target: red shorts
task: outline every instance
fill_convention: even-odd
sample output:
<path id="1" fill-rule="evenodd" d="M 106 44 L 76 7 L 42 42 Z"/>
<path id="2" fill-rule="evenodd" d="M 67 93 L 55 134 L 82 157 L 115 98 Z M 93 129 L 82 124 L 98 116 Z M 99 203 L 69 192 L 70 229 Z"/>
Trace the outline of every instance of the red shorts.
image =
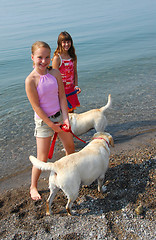
<path id="1" fill-rule="evenodd" d="M 70 109 L 68 105 L 68 110 L 71 111 L 75 109 L 80 106 L 80 103 L 78 99 L 77 94 L 73 94 L 73 95 L 67 97 L 67 99 L 71 105 L 73 107 L 71 108 Z M 65 94 L 68 94 L 75 91 L 74 86 L 73 87 L 66 89 L 65 90 Z"/>

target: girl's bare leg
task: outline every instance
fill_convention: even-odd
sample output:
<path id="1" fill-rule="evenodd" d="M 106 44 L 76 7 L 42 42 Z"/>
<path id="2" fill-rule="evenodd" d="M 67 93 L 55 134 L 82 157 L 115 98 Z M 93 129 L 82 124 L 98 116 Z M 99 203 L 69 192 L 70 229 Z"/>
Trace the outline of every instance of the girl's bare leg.
<path id="1" fill-rule="evenodd" d="M 36 140 L 37 144 L 37 158 L 42 161 L 45 162 L 47 162 L 49 150 L 50 148 L 51 137 L 45 138 L 38 138 L 37 136 Z M 38 180 L 40 176 L 41 172 L 42 171 L 33 166 L 32 169 L 31 185 L 30 189 L 30 193 L 31 197 L 33 200 L 38 200 L 42 198 L 38 192 L 37 187 Z M 75 152 L 75 148 L 72 134 L 70 133 L 64 132 L 60 132 L 59 135 L 60 138 L 66 151 L 66 155 L 68 155 Z"/>
<path id="2" fill-rule="evenodd" d="M 72 134 L 68 132 L 63 132 L 63 131 L 58 134 L 61 140 L 66 151 L 66 155 L 68 155 L 75 152 L 75 147 L 73 139 L 73 135 Z"/>
<path id="3" fill-rule="evenodd" d="M 37 159 L 38 159 L 44 162 L 47 162 L 48 156 L 50 145 L 51 137 L 45 138 L 41 138 L 37 137 L 36 139 L 37 147 Z M 38 180 L 40 176 L 41 172 L 42 171 L 33 166 L 32 169 L 32 174 L 31 181 L 30 192 L 31 198 L 34 200 L 38 200 L 42 198 L 38 192 L 37 187 Z"/>

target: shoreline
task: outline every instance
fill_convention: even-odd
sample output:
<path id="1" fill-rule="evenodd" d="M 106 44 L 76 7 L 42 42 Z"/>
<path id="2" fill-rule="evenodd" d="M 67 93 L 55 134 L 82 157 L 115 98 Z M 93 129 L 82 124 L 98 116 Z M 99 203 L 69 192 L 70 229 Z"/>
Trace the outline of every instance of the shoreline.
<path id="1" fill-rule="evenodd" d="M 117 136 L 114 136 L 115 148 L 111 148 L 111 154 L 119 154 L 123 152 L 121 151 L 129 151 L 133 149 L 133 150 L 142 145 L 144 141 L 149 142 L 152 138 L 154 142 L 154 140 L 156 136 L 156 129 L 154 128 L 149 128 L 151 129 L 146 129 L 138 131 L 137 133 L 130 130 L 129 134 L 128 131 L 123 130 L 117 133 Z M 22 170 L 18 172 L 13 173 L 0 179 L 0 193 L 4 193 L 11 190 L 16 189 L 23 186 L 24 187 L 28 187 L 30 184 L 31 174 L 31 170 L 32 166 L 30 163 L 27 167 Z M 62 148 L 61 143 L 60 141 L 57 141 L 53 158 L 53 161 L 55 161 L 59 159 L 64 156 L 64 152 L 59 150 Z M 91 131 L 85 134 L 81 137 L 82 139 L 87 140 L 91 138 L 94 133 L 93 129 Z M 76 151 L 78 151 L 84 147 L 85 145 L 77 140 L 75 141 Z M 42 172 L 41 174 L 41 178 L 46 180 L 49 176 L 49 172 Z"/>

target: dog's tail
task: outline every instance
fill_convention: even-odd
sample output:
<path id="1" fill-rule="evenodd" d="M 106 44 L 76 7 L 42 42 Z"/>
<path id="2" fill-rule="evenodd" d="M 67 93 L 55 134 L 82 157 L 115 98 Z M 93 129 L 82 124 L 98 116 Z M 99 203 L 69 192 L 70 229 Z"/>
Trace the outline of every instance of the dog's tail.
<path id="1" fill-rule="evenodd" d="M 51 163 L 46 163 L 39 160 L 33 156 L 30 156 L 29 158 L 33 165 L 37 168 L 41 170 L 48 170 L 53 171 L 51 170 L 55 171 L 54 166 L 54 164 L 50 162 Z"/>
<path id="2" fill-rule="evenodd" d="M 100 108 L 100 111 L 104 113 L 106 109 L 109 109 L 107 108 L 111 107 L 112 103 L 111 98 L 111 94 L 109 94 L 108 97 L 108 101 L 106 105 Z"/>

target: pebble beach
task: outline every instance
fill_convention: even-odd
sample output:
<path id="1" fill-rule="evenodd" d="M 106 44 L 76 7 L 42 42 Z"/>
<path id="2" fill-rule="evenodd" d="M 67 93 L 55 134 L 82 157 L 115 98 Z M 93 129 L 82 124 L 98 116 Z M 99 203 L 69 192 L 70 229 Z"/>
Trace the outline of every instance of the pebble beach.
<path id="1" fill-rule="evenodd" d="M 0 203 L 0 239 L 6 240 L 21 239 L 51 240 L 52 239 L 106 239 L 111 240 L 136 239 L 151 240 L 155 239 L 155 225 L 156 221 L 155 214 L 155 182 L 156 178 L 155 171 L 156 160 L 155 137 L 156 132 L 154 130 L 131 137 L 131 140 L 121 140 L 121 137 L 115 136 L 115 147 L 111 149 L 110 162 L 108 171 L 107 171 L 104 184 L 107 188 L 106 192 L 102 194 L 97 191 L 97 182 L 93 182 L 89 187 L 82 186 L 80 190 L 79 195 L 72 208 L 73 215 L 68 217 L 65 208 L 67 200 L 61 190 L 56 196 L 52 205 L 52 216 L 46 216 L 46 200 L 49 194 L 48 185 L 48 180 L 49 172 L 44 173 L 41 177 L 39 183 L 39 190 L 43 199 L 36 202 L 32 201 L 29 195 L 29 184 L 30 170 L 26 173 L 22 173 L 17 176 L 13 176 L 11 180 L 12 184 L 8 186 L 8 178 L 3 183 L 3 189 L 6 188 L 1 192 Z M 83 143 L 76 142 L 77 151 L 83 147 Z M 10 189 L 11 185 L 15 187 Z M 21 182 L 25 179 L 25 183 Z"/>

